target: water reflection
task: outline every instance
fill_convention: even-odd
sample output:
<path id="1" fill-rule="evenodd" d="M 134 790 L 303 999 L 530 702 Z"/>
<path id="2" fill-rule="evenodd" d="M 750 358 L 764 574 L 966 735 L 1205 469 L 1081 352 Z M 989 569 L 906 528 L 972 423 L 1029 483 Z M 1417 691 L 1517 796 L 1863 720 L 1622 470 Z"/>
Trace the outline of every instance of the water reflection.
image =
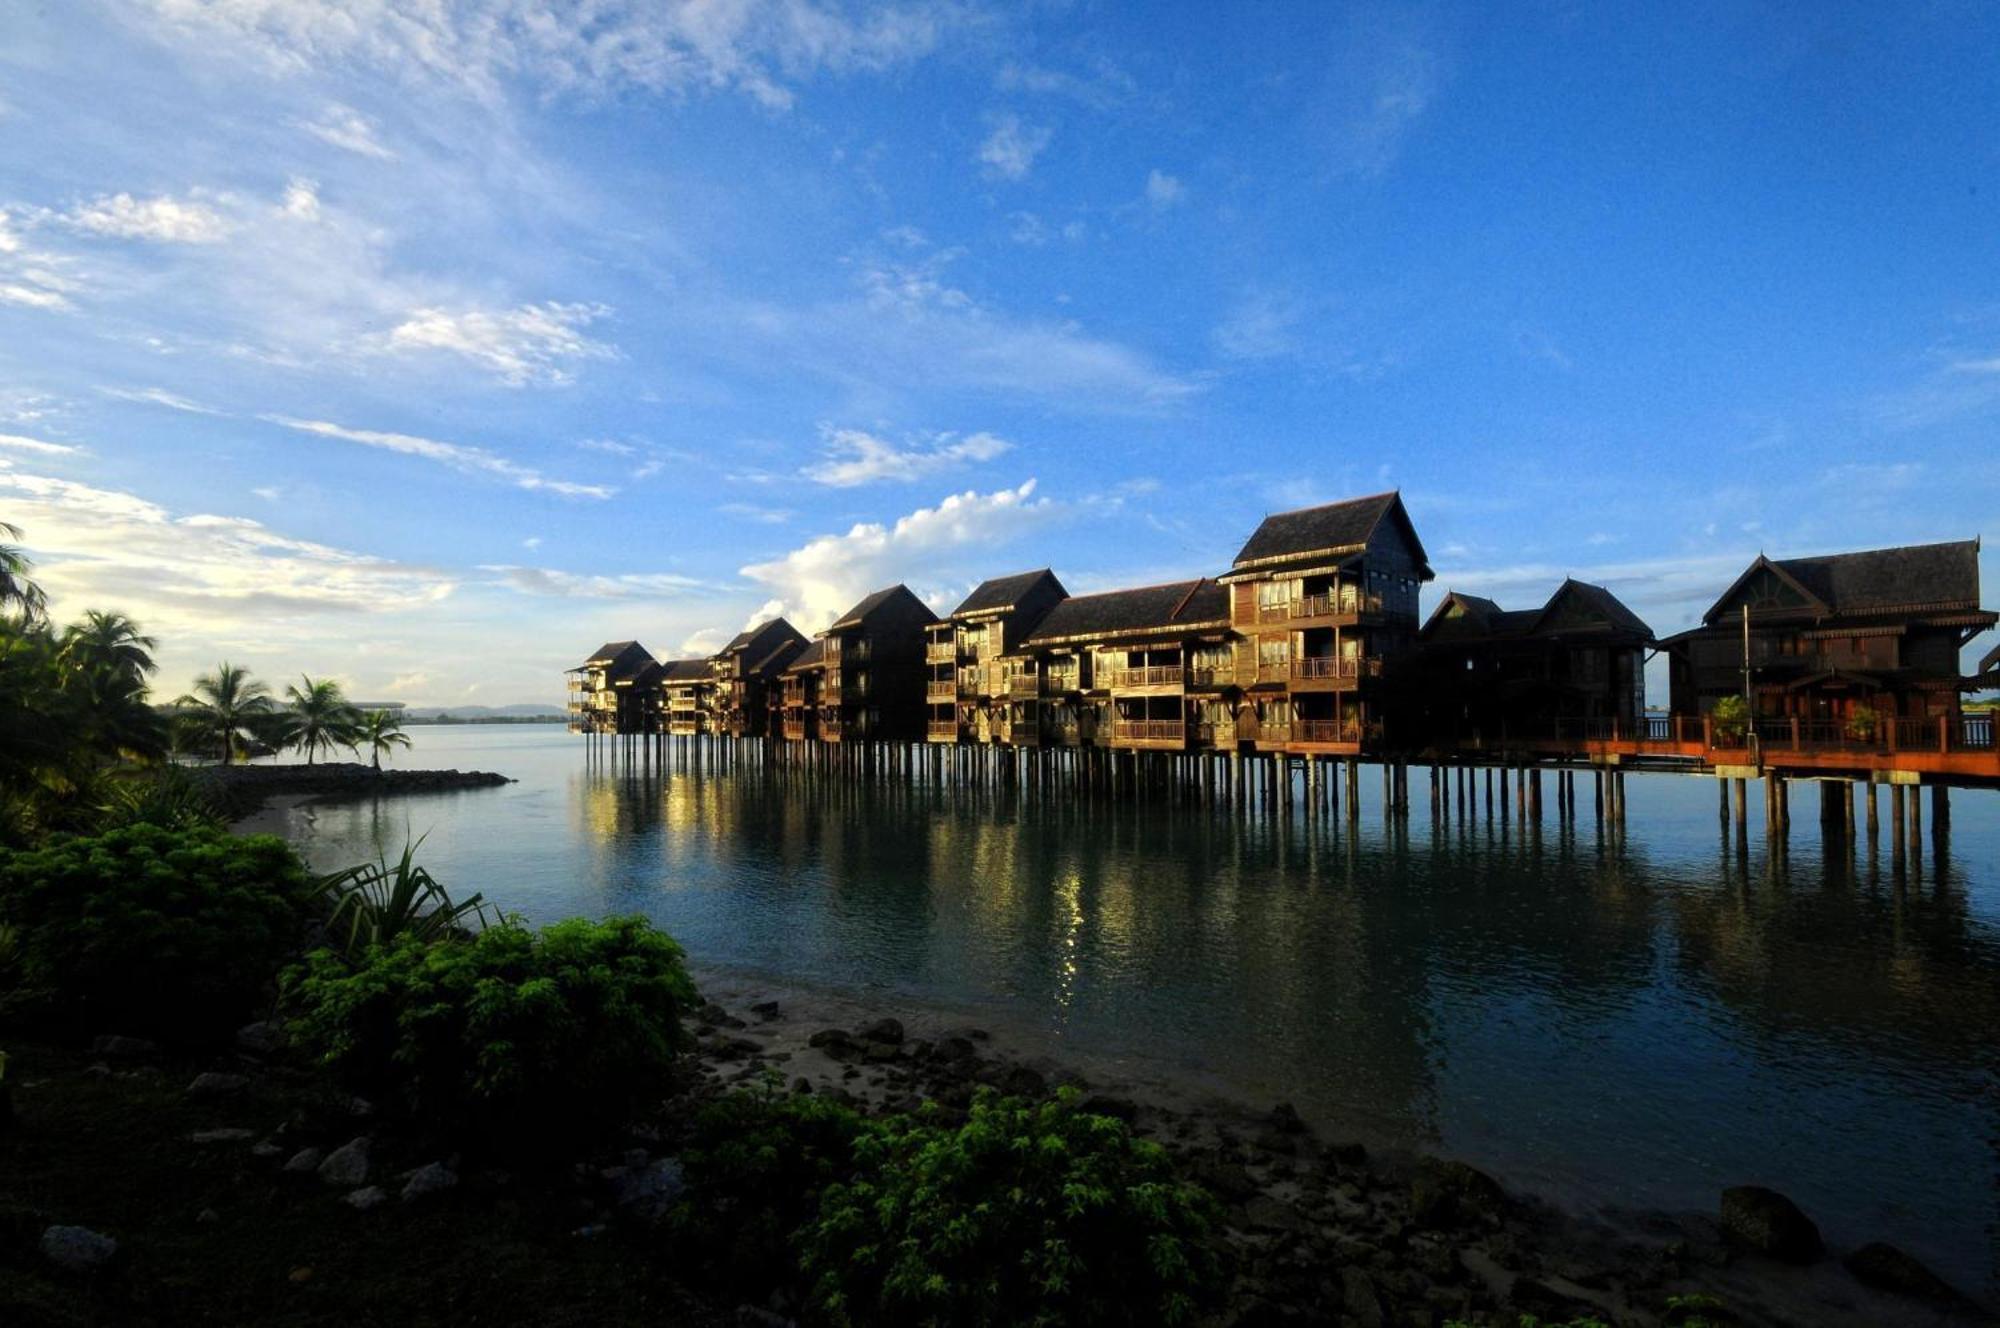
<path id="1" fill-rule="evenodd" d="M 333 862 L 431 826 L 425 856 L 444 877 L 537 917 L 639 909 L 658 919 L 708 963 L 968 1008 L 1095 1054 L 1135 1056 L 1371 1134 L 1447 1148 L 1525 1184 L 1637 1203 L 1710 1207 L 1721 1185 L 1755 1179 L 1793 1193 L 1838 1240 L 1894 1239 L 1972 1286 L 1984 1280 L 1997 1200 L 1991 1183 L 2000 998 L 2000 800 L 1962 794 L 1951 839 L 1924 838 L 1921 859 L 1800 817 L 1786 851 L 1718 822 L 1715 787 L 1695 780 L 1633 777 L 1625 833 L 1598 824 L 1585 780 L 1575 821 L 1558 820 L 1552 796 L 1539 826 L 1487 814 L 1485 796 L 1432 818 L 1421 794 L 1409 820 L 1384 826 L 1377 781 L 1364 777 L 1361 815 L 1255 817 L 1158 800 L 1139 806 L 981 789 L 821 782 L 767 772 L 588 767 L 553 734 L 508 755 L 521 784 L 500 792 L 318 811 L 312 852 Z"/>

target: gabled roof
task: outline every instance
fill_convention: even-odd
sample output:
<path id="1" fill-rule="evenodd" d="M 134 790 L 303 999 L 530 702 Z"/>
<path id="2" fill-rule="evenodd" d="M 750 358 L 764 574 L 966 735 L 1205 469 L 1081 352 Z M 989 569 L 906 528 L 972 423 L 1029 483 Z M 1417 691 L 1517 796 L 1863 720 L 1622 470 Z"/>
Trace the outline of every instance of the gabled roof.
<path id="1" fill-rule="evenodd" d="M 711 677 L 711 664 L 709 658 L 672 659 L 661 664 L 663 680 L 668 683 L 708 681 Z"/>
<path id="2" fill-rule="evenodd" d="M 1202 579 L 1067 598 L 1053 607 L 1023 644 L 1030 645 L 1151 631 L 1192 630 L 1226 625 L 1229 617 L 1228 589 L 1211 580 Z"/>
<path id="3" fill-rule="evenodd" d="M 1240 570 L 1250 565 L 1296 559 L 1311 555 L 1351 553 L 1364 548 L 1384 521 L 1396 521 L 1410 545 L 1423 580 L 1432 578 L 1426 555 L 1396 491 L 1268 515 L 1236 556 L 1233 566 Z"/>
<path id="4" fill-rule="evenodd" d="M 1650 641 L 1654 635 L 1652 629 L 1613 593 L 1603 586 L 1566 578 L 1535 617 L 1534 630 L 1541 632 L 1554 627 L 1553 616 L 1560 603 L 1567 598 L 1581 603 L 1590 612 L 1602 618 L 1614 629 L 1638 634 Z"/>
<path id="5" fill-rule="evenodd" d="M 657 661 L 647 659 L 617 679 L 618 685 L 629 685 L 636 689 L 643 689 L 658 686 L 664 675 L 664 670 Z"/>
<path id="6" fill-rule="evenodd" d="M 782 671 L 786 673 L 801 672 L 823 663 L 824 651 L 824 639 L 814 639 L 799 652 Z"/>
<path id="7" fill-rule="evenodd" d="M 1602 586 L 1566 579 L 1539 609 L 1503 610 L 1492 599 L 1456 592 L 1449 593 L 1422 627 L 1419 638 L 1428 644 L 1525 639 L 1532 637 L 1558 638 L 1570 632 L 1606 630 L 1630 634 L 1650 643 L 1654 638 L 1652 630 L 1611 592 Z M 1557 619 L 1556 611 L 1566 600 L 1581 605 L 1588 616 L 1602 620 L 1602 629 L 1593 624 L 1566 625 Z"/>
<path id="8" fill-rule="evenodd" d="M 725 655 L 750 648 L 755 643 L 762 642 L 774 633 L 803 640 L 804 636 L 783 617 L 777 617 L 756 625 L 741 632 L 727 643 L 717 655 Z"/>
<path id="9" fill-rule="evenodd" d="M 605 642 L 572 672 L 593 668 L 605 670 L 609 678 L 615 679 L 629 676 L 642 665 L 652 662 L 652 656 L 637 641 Z"/>
<path id="10" fill-rule="evenodd" d="M 927 623 L 936 621 L 936 615 L 902 582 L 867 595 L 832 624 L 828 630 L 841 630 L 865 625 L 867 619 L 884 609 L 905 600 L 921 621 Z"/>
<path id="11" fill-rule="evenodd" d="M 1798 558 L 1773 559 L 1760 555 L 1705 612 L 1703 622 L 1711 626 L 1760 571 L 1767 571 L 1801 594 L 1807 611 L 1816 617 L 1845 616 L 1892 610 L 1979 609 L 1978 539 Z"/>
<path id="12" fill-rule="evenodd" d="M 988 580 L 980 584 L 950 613 L 953 618 L 979 613 L 1012 609 L 1044 582 L 1052 586 L 1059 598 L 1067 593 L 1049 567 Z"/>

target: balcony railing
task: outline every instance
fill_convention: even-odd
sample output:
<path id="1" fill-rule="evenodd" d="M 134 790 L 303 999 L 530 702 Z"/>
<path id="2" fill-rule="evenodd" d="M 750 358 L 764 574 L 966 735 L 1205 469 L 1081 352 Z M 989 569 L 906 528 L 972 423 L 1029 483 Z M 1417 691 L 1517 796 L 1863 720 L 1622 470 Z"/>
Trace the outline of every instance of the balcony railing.
<path id="1" fill-rule="evenodd" d="M 783 723 L 782 729 L 784 737 L 789 740 L 804 740 L 807 735 L 808 724 L 805 720 L 788 718 Z"/>
<path id="2" fill-rule="evenodd" d="M 1017 698 L 1032 698 L 1039 695 L 1041 679 L 1039 675 L 1031 674 L 1016 674 L 1008 682 L 1008 695 Z"/>
<path id="3" fill-rule="evenodd" d="M 1292 677 L 1301 680 L 1350 680 L 1362 677 L 1380 677 L 1381 661 L 1376 657 L 1349 657 L 1318 656 L 1293 660 L 1291 672 Z"/>
<path id="4" fill-rule="evenodd" d="M 1200 743 L 1213 746 L 1232 745 L 1238 740 L 1237 726 L 1233 723 L 1211 722 L 1198 722 L 1195 726 L 1195 740 Z"/>
<path id="5" fill-rule="evenodd" d="M 1192 687 L 1225 687 L 1234 685 L 1236 674 L 1235 665 L 1231 663 L 1222 665 L 1193 665 L 1188 671 L 1188 685 Z"/>
<path id="6" fill-rule="evenodd" d="M 933 702 L 949 703 L 955 701 L 958 695 L 958 682 L 954 680 L 932 680 L 927 683 L 926 692 L 927 699 Z"/>
<path id="7" fill-rule="evenodd" d="M 1161 721 L 1157 720 L 1135 721 L 1120 720 L 1114 723 L 1114 739 L 1123 742 L 1179 742 L 1184 740 L 1186 728 L 1185 721 Z"/>
<path id="8" fill-rule="evenodd" d="M 960 727 L 955 721 L 943 722 L 934 721 L 927 724 L 927 737 L 932 740 L 951 741 L 957 740 L 960 735 Z"/>
<path id="9" fill-rule="evenodd" d="M 927 645 L 925 655 L 926 661 L 932 663 L 952 663 L 958 658 L 958 652 L 955 643 L 948 640 L 942 643 L 933 642 Z"/>
<path id="10" fill-rule="evenodd" d="M 1168 665 L 1113 669 L 1112 685 L 1114 689 L 1129 689 L 1146 687 L 1179 686 L 1183 684 L 1184 670 L 1181 665 Z"/>
<path id="11" fill-rule="evenodd" d="M 1307 743 L 1338 743 L 1359 741 L 1361 729 L 1359 723 L 1336 720 L 1306 720 L 1294 720 L 1291 728 L 1292 740 Z"/>
<path id="12" fill-rule="evenodd" d="M 1357 616 L 1363 614 L 1377 614 L 1383 612 L 1383 598 L 1378 594 L 1362 592 L 1349 587 L 1256 606 L 1256 622 L 1267 623 L 1336 616 Z"/>

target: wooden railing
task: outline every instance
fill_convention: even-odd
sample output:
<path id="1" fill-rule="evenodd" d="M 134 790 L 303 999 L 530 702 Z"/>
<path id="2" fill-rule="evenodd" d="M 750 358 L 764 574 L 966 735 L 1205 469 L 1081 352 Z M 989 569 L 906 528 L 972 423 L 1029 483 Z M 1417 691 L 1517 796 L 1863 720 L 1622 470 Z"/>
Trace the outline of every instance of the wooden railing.
<path id="1" fill-rule="evenodd" d="M 1158 686 L 1178 686 L 1183 684 L 1184 670 L 1180 664 L 1134 668 L 1113 669 L 1112 685 L 1114 689 L 1123 689 Z"/>
<path id="2" fill-rule="evenodd" d="M 1318 656 L 1292 660 L 1291 677 L 1302 680 L 1350 680 L 1362 677 L 1380 677 L 1381 661 L 1378 657 L 1348 657 Z"/>
<path id="3" fill-rule="evenodd" d="M 1199 743 L 1215 746 L 1232 745 L 1238 740 L 1238 728 L 1234 723 L 1203 722 L 1195 724 L 1195 740 Z"/>
<path id="4" fill-rule="evenodd" d="M 789 740 L 802 740 L 806 737 L 807 723 L 802 719 L 787 718 L 783 723 L 782 730 L 784 737 Z"/>
<path id="5" fill-rule="evenodd" d="M 1347 588 L 1340 590 L 1322 592 L 1275 603 L 1257 605 L 1256 622 L 1266 623 L 1325 617 L 1382 613 L 1384 601 L 1380 595 Z"/>
<path id="6" fill-rule="evenodd" d="M 1334 720 L 1306 720 L 1294 720 L 1292 727 L 1292 740 L 1310 743 L 1337 743 L 1358 741 L 1360 733 L 1360 724 Z"/>
<path id="7" fill-rule="evenodd" d="M 934 702 L 951 702 L 956 700 L 958 693 L 958 683 L 956 679 L 948 680 L 931 680 L 927 683 L 926 692 L 927 699 Z"/>
<path id="8" fill-rule="evenodd" d="M 1184 741 L 1186 726 L 1184 721 L 1163 721 L 1157 720 L 1135 721 L 1119 720 L 1114 723 L 1114 739 L 1118 741 L 1143 742 Z"/>
<path id="9" fill-rule="evenodd" d="M 926 661 L 932 663 L 952 663 L 957 659 L 958 653 L 956 646 L 953 642 L 947 641 L 941 644 L 934 642 L 927 644 L 925 655 Z"/>
<path id="10" fill-rule="evenodd" d="M 927 724 L 927 738 L 941 740 L 956 740 L 960 735 L 960 727 L 956 721 L 932 721 Z"/>
<path id="11" fill-rule="evenodd" d="M 1758 747 L 1765 752 L 1839 751 L 1890 754 L 1897 752 L 1930 753 L 1994 750 L 1995 726 L 1991 715 L 1968 715 L 1955 722 L 1949 717 L 1913 718 L 1882 718 L 1871 726 L 1857 726 L 1841 721 L 1768 716 L 1755 721 L 1754 732 Z M 1635 721 L 1622 718 L 1558 718 L 1539 724 L 1503 725 L 1499 738 L 1558 742 L 1648 742 L 1737 752 L 1749 747 L 1749 735 L 1742 726 L 1724 727 L 1705 715 L 1647 715 Z"/>
<path id="12" fill-rule="evenodd" d="M 1032 698 L 1040 693 L 1040 677 L 1035 674 L 1015 674 L 1008 682 L 1007 692 L 1010 696 L 1018 698 Z"/>
<path id="13" fill-rule="evenodd" d="M 1222 665 L 1198 665 L 1190 667 L 1188 671 L 1188 685 L 1195 687 L 1224 687 L 1234 685 L 1236 674 L 1234 663 Z"/>

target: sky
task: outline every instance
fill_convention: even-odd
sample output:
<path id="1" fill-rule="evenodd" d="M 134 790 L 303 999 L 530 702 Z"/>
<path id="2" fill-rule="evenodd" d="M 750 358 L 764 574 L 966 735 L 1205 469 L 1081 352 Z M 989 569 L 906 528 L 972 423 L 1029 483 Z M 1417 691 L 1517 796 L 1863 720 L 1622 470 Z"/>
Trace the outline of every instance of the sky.
<path id="1" fill-rule="evenodd" d="M 561 702 L 562 673 L 603 640 L 637 638 L 661 657 L 704 653 L 776 609 L 810 632 L 870 590 L 902 580 L 943 612 L 981 578 L 1051 564 L 1074 593 L 1219 573 L 1267 512 L 1399 488 L 1437 572 L 1425 609 L 1451 588 L 1535 606 L 1567 575 L 1609 585 L 1663 635 L 1690 625 L 1750 559 L 1981 536 L 2000 506 L 2000 8 L 1986 3 L 1215 5 L 794 0 L 13 0 L 0 18 L 0 519 L 21 526 L 58 618 L 120 608 L 160 637 L 164 693 L 225 658 L 275 680 L 332 675 L 363 698 L 441 704 Z"/>

